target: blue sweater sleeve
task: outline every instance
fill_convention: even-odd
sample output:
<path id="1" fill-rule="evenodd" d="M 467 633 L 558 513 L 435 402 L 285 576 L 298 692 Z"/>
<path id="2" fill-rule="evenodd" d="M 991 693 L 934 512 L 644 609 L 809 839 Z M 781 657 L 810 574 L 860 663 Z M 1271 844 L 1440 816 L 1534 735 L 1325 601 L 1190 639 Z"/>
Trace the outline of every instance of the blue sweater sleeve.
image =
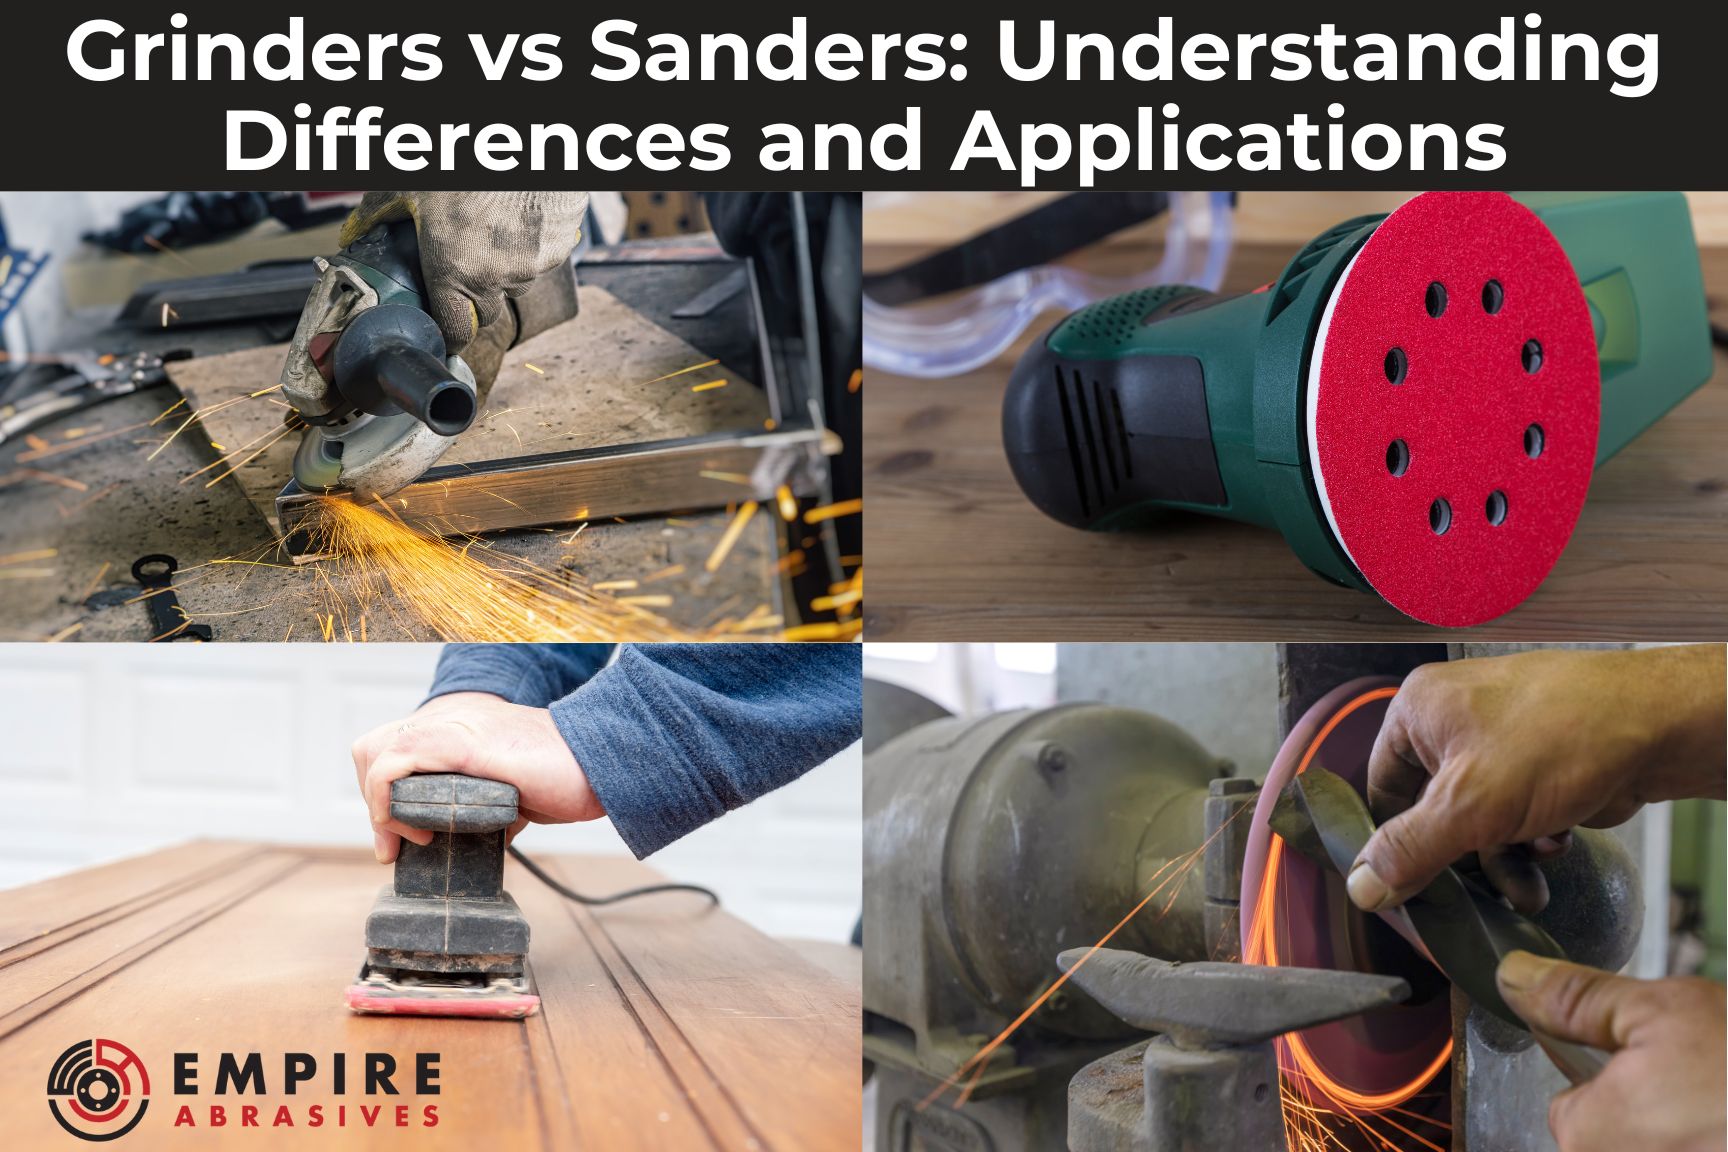
<path id="1" fill-rule="evenodd" d="M 645 857 L 709 821 L 799 777 L 860 738 L 862 729 L 861 648 L 854 644 L 703 644 L 625 645 L 616 662 L 594 674 L 583 686 L 551 704 L 550 713 L 622 838 L 638 857 Z"/>
<path id="2" fill-rule="evenodd" d="M 520 706 L 545 707 L 577 690 L 606 665 L 614 646 L 605 644 L 448 644 L 441 653 L 428 699 L 451 693 L 473 691 L 492 693 Z"/>

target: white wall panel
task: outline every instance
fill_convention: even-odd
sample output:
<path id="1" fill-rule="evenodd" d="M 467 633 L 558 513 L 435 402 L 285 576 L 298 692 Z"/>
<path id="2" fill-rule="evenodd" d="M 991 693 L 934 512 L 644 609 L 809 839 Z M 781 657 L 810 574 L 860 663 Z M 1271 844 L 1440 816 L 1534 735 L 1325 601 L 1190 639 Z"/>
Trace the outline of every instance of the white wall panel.
<path id="1" fill-rule="evenodd" d="M 0 644 L 0 788 L 0 888 L 201 836 L 369 846 L 370 832 L 355 783 L 349 745 L 362 731 L 407 715 L 422 699 L 438 655 L 437 645 L 34 645 Z M 652 865 L 675 878 L 714 886 L 730 910 L 772 934 L 841 940 L 849 935 L 861 903 L 861 754 L 857 745 L 795 783 L 709 825 L 651 858 Z M 608 822 L 529 828 L 519 842 L 525 850 L 628 854 Z"/>

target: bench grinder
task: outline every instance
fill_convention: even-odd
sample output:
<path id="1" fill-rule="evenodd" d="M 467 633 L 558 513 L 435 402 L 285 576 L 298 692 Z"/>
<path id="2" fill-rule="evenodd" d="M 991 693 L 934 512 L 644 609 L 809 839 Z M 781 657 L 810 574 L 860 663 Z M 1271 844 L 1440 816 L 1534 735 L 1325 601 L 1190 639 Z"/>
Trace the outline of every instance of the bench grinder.
<path id="1" fill-rule="evenodd" d="M 1328 691 L 1307 689 L 1287 669 L 1282 690 L 1302 701 L 1276 765 L 1255 768 L 1269 780 L 1267 793 L 1170 722 L 1140 711 L 1091 703 L 946 719 L 897 701 L 898 732 L 881 726 L 865 765 L 865 1053 L 877 1085 L 876 1152 L 1070 1149 L 1074 1152 L 1287 1151 L 1283 1104 L 1289 1086 L 1318 1066 L 1328 1079 L 1317 1106 L 1355 1116 L 1336 1137 L 1341 1148 L 1366 1139 L 1357 1121 L 1403 1145 L 1382 1117 L 1448 1122 L 1468 1089 L 1450 1057 L 1457 1038 L 1515 1053 L 1532 1047 L 1529 1033 L 1481 1016 L 1415 943 L 1349 903 L 1340 875 L 1295 852 L 1267 869 L 1268 820 L 1279 788 L 1306 765 L 1320 765 L 1360 789 L 1387 694 L 1352 703 L 1390 680 L 1340 682 L 1337 653 L 1327 653 Z M 1575 960 L 1615 968 L 1630 956 L 1642 914 L 1635 869 L 1613 835 L 1578 828 L 1571 853 L 1545 865 L 1552 900 L 1537 921 Z M 1081 960 L 1085 961 L 981 1067 L 965 1104 L 931 1097 L 985 1045 Z M 1272 926 L 1277 956 L 1255 944 L 1253 963 L 1242 963 L 1264 884 L 1275 884 L 1283 911 Z M 1146 905 L 1087 960 L 1088 950 L 1143 901 Z M 877 692 L 866 682 L 866 726 Z"/>

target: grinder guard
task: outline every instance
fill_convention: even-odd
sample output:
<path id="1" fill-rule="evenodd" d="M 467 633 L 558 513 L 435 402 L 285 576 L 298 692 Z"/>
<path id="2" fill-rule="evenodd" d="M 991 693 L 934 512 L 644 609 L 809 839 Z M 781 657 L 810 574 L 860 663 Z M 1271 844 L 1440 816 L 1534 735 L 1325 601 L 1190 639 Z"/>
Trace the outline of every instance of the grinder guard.
<path id="1" fill-rule="evenodd" d="M 432 466 L 475 418 L 477 389 L 473 374 L 459 356 L 447 356 L 441 333 L 424 310 L 425 292 L 412 220 L 377 227 L 334 258 L 316 262 L 322 274 L 301 315 L 280 379 L 285 396 L 308 426 L 294 460 L 294 480 L 307 491 L 351 490 L 363 499 L 389 495 Z"/>

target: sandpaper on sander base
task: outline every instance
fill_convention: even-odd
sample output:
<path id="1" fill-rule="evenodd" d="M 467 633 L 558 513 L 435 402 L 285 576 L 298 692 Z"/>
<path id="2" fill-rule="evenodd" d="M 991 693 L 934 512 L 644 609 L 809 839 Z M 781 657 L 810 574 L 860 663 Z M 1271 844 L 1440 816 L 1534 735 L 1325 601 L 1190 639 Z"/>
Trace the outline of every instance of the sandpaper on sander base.
<path id="1" fill-rule="evenodd" d="M 1429 962 L 1383 921 L 1363 914 L 1349 901 L 1341 876 L 1284 847 L 1267 824 L 1280 792 L 1298 771 L 1318 764 L 1365 791 L 1368 759 L 1398 681 L 1383 676 L 1352 680 L 1327 694 L 1304 714 L 1281 746 L 1261 788 L 1249 831 L 1240 892 L 1246 936 L 1267 875 L 1275 872 L 1278 896 L 1272 930 L 1279 966 L 1364 971 L 1403 976 L 1411 981 L 1414 995 L 1406 1002 L 1300 1032 L 1302 1046 L 1333 1082 L 1363 1097 L 1405 1097 L 1420 1089 L 1447 1052 L 1452 1030 L 1448 987 Z M 1288 1069 L 1293 1062 L 1286 1051 L 1280 1062 Z"/>
<path id="2" fill-rule="evenodd" d="M 537 1014 L 541 999 L 531 975 L 524 975 L 521 980 L 482 984 L 447 980 L 406 983 L 377 979 L 370 965 L 363 965 L 357 981 L 345 988 L 344 1001 L 349 1010 L 362 1014 L 499 1019 L 521 1019 Z"/>
<path id="3" fill-rule="evenodd" d="M 1386 218 L 1357 252 L 1336 285 L 1319 325 L 1306 382 L 1307 449 L 1314 483 L 1333 535 L 1374 590 L 1403 613 L 1430 624 L 1457 627 L 1486 622 L 1520 604 L 1547 577 L 1572 533 L 1584 501 L 1594 463 L 1600 415 L 1600 370 L 1589 306 L 1562 246 L 1535 214 L 1503 192 L 1430 193 L 1415 197 Z"/>

